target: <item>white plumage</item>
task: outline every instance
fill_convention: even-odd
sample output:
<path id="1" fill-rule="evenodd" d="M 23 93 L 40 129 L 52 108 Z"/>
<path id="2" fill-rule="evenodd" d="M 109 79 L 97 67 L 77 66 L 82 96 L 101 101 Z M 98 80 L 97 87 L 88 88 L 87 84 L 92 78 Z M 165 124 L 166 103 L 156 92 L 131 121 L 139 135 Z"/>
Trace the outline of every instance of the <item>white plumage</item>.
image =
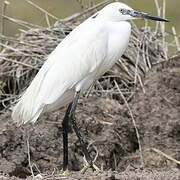
<path id="1" fill-rule="evenodd" d="M 82 90 L 81 92 L 89 88 L 93 83 L 96 80 L 114 64 L 121 56 L 124 52 L 128 44 L 131 28 L 131 24 L 125 20 L 137 18 L 132 16 L 129 12 L 136 12 L 123 3 L 115 2 L 110 4 L 85 21 L 73 30 L 55 49 L 50 55 L 30 85 L 22 96 L 17 104 L 13 109 L 12 118 L 20 124 L 28 122 L 36 122 L 41 113 L 57 109 L 73 100 L 76 91 Z M 124 8 L 125 12 L 121 12 Z"/>

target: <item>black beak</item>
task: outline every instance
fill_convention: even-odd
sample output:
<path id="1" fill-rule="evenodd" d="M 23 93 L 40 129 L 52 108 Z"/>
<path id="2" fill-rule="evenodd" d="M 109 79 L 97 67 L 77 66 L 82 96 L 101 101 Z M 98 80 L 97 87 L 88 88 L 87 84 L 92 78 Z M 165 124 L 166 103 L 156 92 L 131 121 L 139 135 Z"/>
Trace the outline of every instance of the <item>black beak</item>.
<path id="1" fill-rule="evenodd" d="M 156 16 L 150 15 L 151 14 L 144 13 L 137 11 L 132 11 L 130 15 L 134 17 L 141 18 L 150 19 L 151 20 L 158 21 L 169 22 L 169 20 Z"/>

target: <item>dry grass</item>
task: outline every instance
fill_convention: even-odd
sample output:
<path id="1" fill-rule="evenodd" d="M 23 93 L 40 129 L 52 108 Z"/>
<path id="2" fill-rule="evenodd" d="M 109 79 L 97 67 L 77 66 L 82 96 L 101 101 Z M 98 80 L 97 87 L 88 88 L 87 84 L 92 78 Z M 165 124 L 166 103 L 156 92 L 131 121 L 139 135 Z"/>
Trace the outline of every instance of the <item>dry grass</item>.
<path id="1" fill-rule="evenodd" d="M 83 12 L 71 16 L 64 19 L 59 20 L 52 26 L 49 25 L 48 17 L 52 17 L 55 19 L 57 18 L 30 1 L 26 0 L 33 6 L 43 12 L 46 17 L 48 27 L 46 28 L 42 27 L 10 17 L 4 14 L 2 17 L 28 28 L 28 30 L 23 30 L 18 38 L 7 37 L 0 33 L 0 38 L 3 43 L 0 42 L 0 46 L 4 49 L 0 53 L 0 112 L 2 113 L 9 108 L 23 91 L 28 85 L 53 49 L 73 30 L 76 25 L 80 23 L 86 18 L 105 5 L 111 0 L 107 0 L 97 5 L 93 5 L 92 0 L 89 4 L 89 6 L 84 8 L 81 1 L 78 1 L 81 5 Z M 132 36 L 128 48 L 122 58 L 117 61 L 116 65 L 99 80 L 91 90 L 91 94 L 95 94 L 101 96 L 106 96 L 123 101 L 121 96 L 114 82 L 117 82 L 118 85 L 128 102 L 133 95 L 136 85 L 140 84 L 143 89 L 143 84 L 141 78 L 153 65 L 166 60 L 167 58 L 167 44 L 165 48 L 164 44 L 166 44 L 165 39 L 166 34 L 163 28 L 157 24 L 157 28 L 154 30 L 147 26 L 142 29 L 139 29 L 133 24 Z"/>

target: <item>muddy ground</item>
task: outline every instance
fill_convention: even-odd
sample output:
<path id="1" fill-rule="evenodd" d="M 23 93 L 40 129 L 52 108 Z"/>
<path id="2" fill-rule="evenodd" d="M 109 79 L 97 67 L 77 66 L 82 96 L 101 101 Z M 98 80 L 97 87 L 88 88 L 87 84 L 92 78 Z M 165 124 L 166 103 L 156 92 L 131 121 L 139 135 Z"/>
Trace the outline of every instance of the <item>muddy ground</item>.
<path id="1" fill-rule="evenodd" d="M 180 161 L 180 59 L 174 59 L 162 64 L 157 65 L 148 73 L 144 79 L 144 86 L 145 94 L 140 87 L 132 99 L 129 104 L 134 116 L 140 136 L 143 152 L 144 169 L 140 158 L 138 141 L 130 113 L 126 105 L 120 105 L 116 100 L 94 97 L 85 98 L 78 103 L 77 116 L 79 126 L 87 144 L 91 144 L 89 148 L 93 157 L 98 151 L 98 156 L 95 164 L 103 170 L 99 173 L 89 171 L 83 175 L 78 172 L 83 166 L 83 156 L 79 147 L 79 143 L 74 132 L 70 129 L 69 140 L 69 167 L 72 171 L 68 176 L 64 177 L 57 176 L 58 172 L 62 167 L 63 150 L 62 147 L 62 128 L 61 123 L 64 113 L 64 109 L 57 113 L 42 116 L 37 124 L 33 125 L 26 125 L 19 128 L 12 121 L 8 113 L 0 116 L 0 174 L 0 179 L 32 179 L 29 165 L 27 139 L 29 144 L 29 153 L 33 167 L 34 175 L 41 173 L 44 179 L 105 179 L 109 180 L 120 179 L 148 179 L 159 180 L 180 179 L 180 166 L 153 150 L 155 148 Z M 58 121 L 60 124 L 53 123 Z"/>

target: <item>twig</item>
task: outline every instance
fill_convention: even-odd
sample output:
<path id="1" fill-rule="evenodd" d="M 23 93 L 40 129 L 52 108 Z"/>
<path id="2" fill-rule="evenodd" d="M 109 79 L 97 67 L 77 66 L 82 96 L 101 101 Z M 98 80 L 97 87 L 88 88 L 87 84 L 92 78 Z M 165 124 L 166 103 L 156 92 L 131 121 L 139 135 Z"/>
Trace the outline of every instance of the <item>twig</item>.
<path id="1" fill-rule="evenodd" d="M 26 0 L 27 2 L 39 10 L 51 17 L 56 20 L 58 20 L 58 18 L 47 11 L 40 7 L 36 4 L 29 0 Z"/>
<path id="2" fill-rule="evenodd" d="M 180 165 L 180 161 L 177 160 L 170 156 L 159 150 L 155 148 L 151 148 L 150 150 L 151 150 L 167 158 L 167 159 L 172 161 L 179 165 Z"/>
<path id="3" fill-rule="evenodd" d="M 73 21 L 73 20 L 78 18 L 96 9 L 100 7 L 105 5 L 110 2 L 114 0 L 107 0 L 105 1 L 104 1 L 88 9 L 87 9 L 80 13 L 78 13 L 72 16 L 68 17 L 64 19 L 61 20 L 64 22 L 68 22 Z"/>
<path id="4" fill-rule="evenodd" d="M 18 64 L 22 65 L 26 67 L 28 67 L 32 69 L 39 70 L 39 68 L 35 67 L 33 67 L 33 66 L 20 61 L 18 61 L 8 58 L 3 58 L 5 57 L 1 58 L 6 61 L 7 61 Z"/>
<path id="5" fill-rule="evenodd" d="M 0 34 L 4 35 L 4 25 L 5 23 L 4 18 L 5 17 L 1 16 L 0 30 Z M 6 13 L 6 8 L 8 4 L 9 6 L 9 1 L 5 0 L 3 1 L 2 10 L 2 15 L 5 15 Z M 1 51 L 3 47 L 1 45 L 0 50 Z M 3 40 L 1 40 L 1 43 L 3 43 Z"/>
<path id="6" fill-rule="evenodd" d="M 168 56 L 167 53 L 168 49 L 167 48 L 166 41 L 165 37 L 166 39 L 165 34 L 165 23 L 161 23 L 162 29 L 163 41 L 162 42 L 164 50 L 165 58 L 167 60 L 168 60 Z M 162 8 L 163 12 L 162 14 L 163 18 L 165 18 L 166 6 L 166 0 L 163 0 L 163 10 Z"/>
<path id="7" fill-rule="evenodd" d="M 160 16 L 161 14 L 161 10 L 159 6 L 158 0 L 154 0 L 157 11 L 157 15 Z M 158 28 L 160 23 L 159 21 L 156 21 L 156 25 L 155 32 L 156 34 L 158 32 Z"/>
<path id="8" fill-rule="evenodd" d="M 2 4 L 3 4 L 2 7 L 2 15 L 5 15 L 6 11 L 6 8 L 8 4 L 9 6 L 9 1 L 5 0 L 4 0 Z M 1 21 L 0 28 L 0 32 L 3 36 L 4 32 L 4 18 L 5 17 L 1 16 Z"/>
<path id="9" fill-rule="evenodd" d="M 180 46 L 179 39 L 178 39 L 176 31 L 174 26 L 173 25 L 172 30 L 174 37 L 176 45 L 176 47 L 177 51 L 180 51 Z"/>
<path id="10" fill-rule="evenodd" d="M 29 142 L 29 135 L 27 138 L 27 149 L 28 157 L 28 161 L 31 173 L 33 177 L 33 180 L 35 180 L 34 172 L 33 171 L 31 163 L 30 151 Z"/>
<path id="11" fill-rule="evenodd" d="M 15 19 L 11 17 L 1 14 L 1 16 L 7 19 L 8 20 L 20 25 L 25 27 L 29 29 L 33 28 L 31 27 L 36 28 L 42 28 L 44 27 L 34 24 L 30 23 L 17 19 Z"/>
<path id="12" fill-rule="evenodd" d="M 138 79 L 140 84 L 143 91 L 144 94 L 146 92 L 144 86 L 140 75 L 138 73 Z"/>
<path id="13" fill-rule="evenodd" d="M 120 93 L 120 94 L 124 101 L 128 109 L 133 123 L 136 133 L 136 134 L 138 141 L 140 154 L 141 166 L 144 167 L 144 160 L 142 152 L 142 148 L 140 140 L 140 136 L 138 131 L 136 123 L 132 112 L 127 101 L 126 100 L 126 99 L 120 89 L 116 81 L 114 79 L 114 82 L 117 88 Z"/>
<path id="14" fill-rule="evenodd" d="M 62 123 L 63 122 L 50 121 L 43 121 L 48 124 L 52 124 L 61 125 Z"/>
<path id="15" fill-rule="evenodd" d="M 138 68 L 139 60 L 139 53 L 140 53 L 137 49 L 137 55 L 136 59 L 135 68 L 134 81 L 135 85 L 137 82 Z M 137 42 L 137 47 L 138 47 L 138 43 Z M 141 42 L 140 45 L 141 47 Z M 138 48 L 138 49 L 139 49 L 140 48 Z"/>
<path id="16" fill-rule="evenodd" d="M 50 28 L 51 24 L 50 26 L 50 21 L 47 13 L 45 13 L 45 16 L 46 22 L 49 28 Z"/>
<path id="17" fill-rule="evenodd" d="M 93 163 L 95 163 L 98 157 L 99 153 L 99 151 L 98 151 L 96 146 L 92 145 L 96 142 L 94 141 L 90 143 L 89 143 L 87 147 L 88 150 L 90 147 L 91 146 L 93 146 L 94 150 L 95 148 L 96 154 L 96 155 L 94 159 L 93 158 Z M 84 157 L 84 161 L 87 161 L 85 159 L 85 155 Z"/>
<path id="18" fill-rule="evenodd" d="M 84 4 L 83 6 L 82 0 L 76 0 L 78 4 L 79 4 L 81 9 L 83 10 L 84 8 Z"/>

